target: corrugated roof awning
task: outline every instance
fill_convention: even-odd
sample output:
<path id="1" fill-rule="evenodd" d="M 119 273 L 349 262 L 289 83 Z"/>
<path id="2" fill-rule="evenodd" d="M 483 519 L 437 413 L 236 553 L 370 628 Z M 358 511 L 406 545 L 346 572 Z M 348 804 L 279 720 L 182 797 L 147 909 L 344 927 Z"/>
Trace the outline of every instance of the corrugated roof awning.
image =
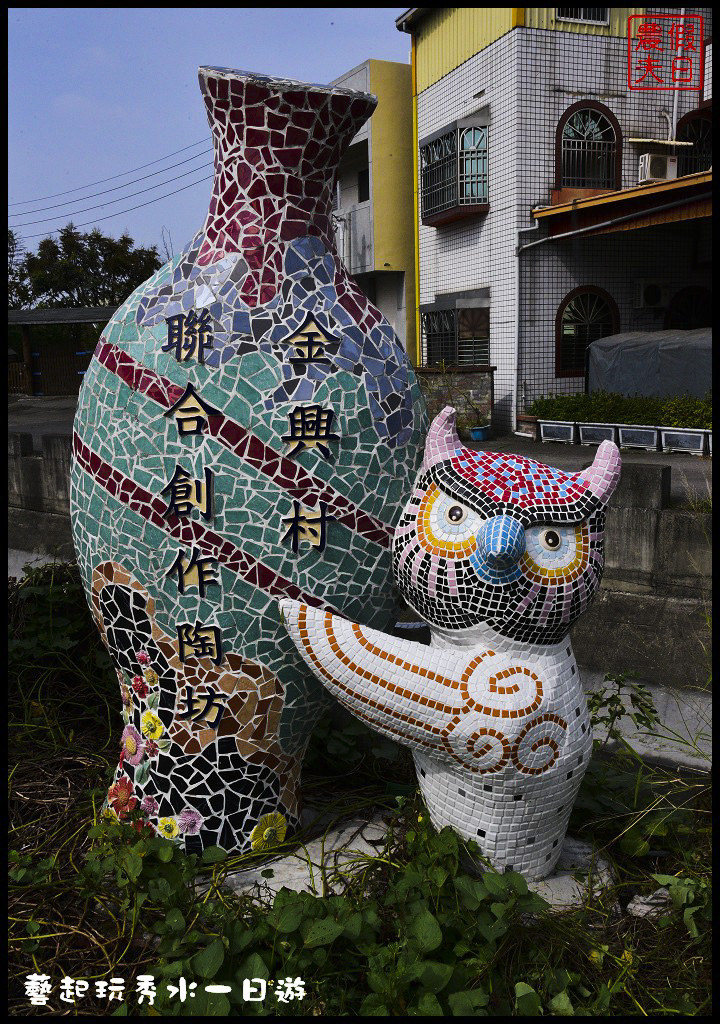
<path id="1" fill-rule="evenodd" d="M 588 233 L 608 233 L 616 231 L 637 229 L 653 225 L 711 216 L 712 212 L 711 188 L 712 184 L 712 170 L 667 181 L 651 183 L 594 196 L 550 207 L 541 207 L 533 210 L 534 219 L 548 222 L 549 237 L 580 229 L 586 229 Z M 621 218 L 623 223 L 616 224 L 608 223 Z M 597 232 L 591 231 L 597 225 Z"/>
<path id="2" fill-rule="evenodd" d="M 109 321 L 119 307 L 90 307 L 76 308 L 60 307 L 54 308 L 50 307 L 25 310 L 8 310 L 8 325 L 14 325 L 67 324 L 90 323 L 105 323 Z"/>

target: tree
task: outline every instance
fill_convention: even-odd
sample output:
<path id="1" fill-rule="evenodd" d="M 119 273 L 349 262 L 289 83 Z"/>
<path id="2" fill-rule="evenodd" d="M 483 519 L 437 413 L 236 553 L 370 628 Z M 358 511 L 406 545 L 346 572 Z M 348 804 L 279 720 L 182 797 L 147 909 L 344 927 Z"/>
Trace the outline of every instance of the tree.
<path id="1" fill-rule="evenodd" d="M 8 308 L 13 309 L 20 309 L 25 308 L 31 303 L 31 290 L 29 284 L 25 262 L 25 251 L 21 238 L 9 227 L 8 232 Z"/>
<path id="2" fill-rule="evenodd" d="M 41 240 L 36 254 L 28 253 L 24 260 L 33 304 L 42 306 L 79 307 L 118 306 L 141 284 L 162 265 L 156 247 L 134 249 L 134 242 L 128 234 L 124 234 L 118 239 L 103 235 L 97 227 L 88 233 L 81 233 L 70 223 L 55 236 Z"/>

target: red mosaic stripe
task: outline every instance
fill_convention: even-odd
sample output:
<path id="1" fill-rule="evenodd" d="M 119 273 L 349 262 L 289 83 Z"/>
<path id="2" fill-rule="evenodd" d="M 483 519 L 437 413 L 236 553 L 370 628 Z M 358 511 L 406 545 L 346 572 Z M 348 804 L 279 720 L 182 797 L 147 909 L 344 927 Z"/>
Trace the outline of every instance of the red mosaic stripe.
<path id="1" fill-rule="evenodd" d="M 73 433 L 73 448 L 78 464 L 111 495 L 148 521 L 180 542 L 183 546 L 199 548 L 203 553 L 217 559 L 219 564 L 235 572 L 245 581 L 276 597 L 289 597 L 317 607 L 335 611 L 332 606 L 313 595 L 305 593 L 293 583 L 275 572 L 196 520 L 164 515 L 166 505 L 163 499 L 152 494 L 116 470 L 81 441 L 78 435 Z"/>
<path id="2" fill-rule="evenodd" d="M 235 421 L 223 415 L 209 417 L 207 432 L 218 440 L 229 450 L 271 479 L 293 497 L 306 503 L 310 498 L 315 501 L 307 507 L 316 507 L 321 501 L 326 503 L 328 515 L 365 538 L 385 548 L 390 546 L 393 533 L 392 528 L 357 508 L 354 504 L 292 460 L 272 449 Z M 132 388 L 141 392 L 167 409 L 184 393 L 182 388 L 143 366 L 113 344 L 101 343 L 96 351 L 96 358 Z"/>

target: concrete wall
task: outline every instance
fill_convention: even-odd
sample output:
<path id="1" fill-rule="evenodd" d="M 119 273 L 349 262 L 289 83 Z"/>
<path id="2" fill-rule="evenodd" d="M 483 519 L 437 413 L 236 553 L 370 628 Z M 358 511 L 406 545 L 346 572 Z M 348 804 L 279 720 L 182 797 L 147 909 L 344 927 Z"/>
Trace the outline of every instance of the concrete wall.
<path id="1" fill-rule="evenodd" d="M 593 605 L 572 629 L 572 640 L 578 663 L 587 670 L 601 672 L 633 671 L 646 680 L 673 687 L 706 687 L 710 671 L 711 514 L 670 506 L 670 466 L 628 463 L 624 466 L 621 481 L 608 509 L 606 537 L 606 568 L 602 587 Z M 74 558 L 69 520 L 69 481 L 71 437 L 59 435 L 44 435 L 40 454 L 33 453 L 31 434 L 10 433 L 8 469 L 9 547 L 20 553 L 42 552 L 63 559 Z"/>

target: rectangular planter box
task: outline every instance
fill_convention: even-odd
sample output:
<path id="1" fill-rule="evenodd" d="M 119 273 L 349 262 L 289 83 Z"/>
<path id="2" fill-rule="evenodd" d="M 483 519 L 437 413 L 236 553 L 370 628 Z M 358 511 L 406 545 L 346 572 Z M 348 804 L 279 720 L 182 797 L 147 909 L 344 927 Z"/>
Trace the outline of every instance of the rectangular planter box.
<path id="1" fill-rule="evenodd" d="M 662 440 L 662 450 L 670 452 L 681 452 L 702 455 L 705 449 L 705 438 L 707 431 L 700 429 L 659 427 Z"/>
<path id="2" fill-rule="evenodd" d="M 618 425 L 619 443 L 620 447 L 629 448 L 638 448 L 653 451 L 658 450 L 658 427 L 643 425 L 625 425 Z"/>
<path id="3" fill-rule="evenodd" d="M 577 423 L 580 437 L 580 443 L 583 445 L 599 444 L 604 440 L 609 440 L 617 444 L 617 426 L 611 424 L 591 423 Z"/>
<path id="4" fill-rule="evenodd" d="M 541 441 L 545 442 L 550 441 L 568 443 L 575 443 L 576 437 L 576 423 L 567 421 L 549 421 L 539 420 Z"/>

